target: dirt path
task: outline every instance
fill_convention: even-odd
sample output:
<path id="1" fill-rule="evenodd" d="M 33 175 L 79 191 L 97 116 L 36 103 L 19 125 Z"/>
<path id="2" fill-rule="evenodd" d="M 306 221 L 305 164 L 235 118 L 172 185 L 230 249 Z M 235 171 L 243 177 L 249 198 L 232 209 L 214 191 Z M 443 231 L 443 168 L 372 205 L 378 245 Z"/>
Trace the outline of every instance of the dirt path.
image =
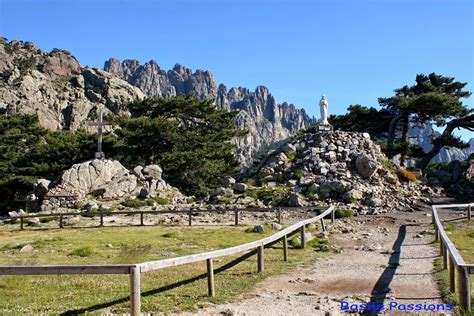
<path id="1" fill-rule="evenodd" d="M 433 240 L 431 218 L 425 214 L 430 212 L 426 209 L 420 212 L 392 214 L 390 218 L 356 218 L 349 224 L 337 224 L 333 229 L 334 233 L 330 238 L 333 245 L 341 250 L 341 252 L 317 261 L 309 267 L 301 268 L 291 273 L 270 278 L 258 285 L 252 293 L 240 298 L 239 302 L 213 306 L 197 313 L 203 315 L 342 315 L 340 308 L 341 300 L 356 303 L 378 302 L 388 306 L 390 301 L 396 301 L 400 304 L 421 303 L 437 304 L 442 302 L 436 283 L 432 275 L 434 258 L 438 255 L 435 247 L 430 244 Z M 397 312 L 390 315 L 406 315 Z"/>

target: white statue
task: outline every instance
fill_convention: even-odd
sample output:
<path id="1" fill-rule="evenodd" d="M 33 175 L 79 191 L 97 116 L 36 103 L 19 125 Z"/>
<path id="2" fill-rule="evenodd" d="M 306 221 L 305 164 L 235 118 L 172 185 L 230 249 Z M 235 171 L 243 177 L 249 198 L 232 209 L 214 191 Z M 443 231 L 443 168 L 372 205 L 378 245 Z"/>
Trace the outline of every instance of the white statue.
<path id="1" fill-rule="evenodd" d="M 320 105 L 320 111 L 321 117 L 319 121 L 319 124 L 325 126 L 329 125 L 328 118 L 328 102 L 325 95 L 322 95 L 319 105 Z"/>

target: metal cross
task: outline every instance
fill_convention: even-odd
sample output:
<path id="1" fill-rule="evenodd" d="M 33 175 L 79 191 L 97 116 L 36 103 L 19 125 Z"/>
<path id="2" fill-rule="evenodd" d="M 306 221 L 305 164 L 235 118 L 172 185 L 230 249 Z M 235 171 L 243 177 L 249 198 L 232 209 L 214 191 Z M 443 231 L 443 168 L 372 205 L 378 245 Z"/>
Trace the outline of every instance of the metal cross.
<path id="1" fill-rule="evenodd" d="M 103 126 L 109 125 L 113 125 L 111 123 L 103 121 L 103 113 L 101 110 L 99 117 L 99 121 L 97 122 L 89 122 L 88 125 L 91 126 L 97 126 L 98 140 L 97 148 L 97 152 L 95 154 L 95 159 L 105 159 L 105 156 L 102 150 L 103 129 Z"/>

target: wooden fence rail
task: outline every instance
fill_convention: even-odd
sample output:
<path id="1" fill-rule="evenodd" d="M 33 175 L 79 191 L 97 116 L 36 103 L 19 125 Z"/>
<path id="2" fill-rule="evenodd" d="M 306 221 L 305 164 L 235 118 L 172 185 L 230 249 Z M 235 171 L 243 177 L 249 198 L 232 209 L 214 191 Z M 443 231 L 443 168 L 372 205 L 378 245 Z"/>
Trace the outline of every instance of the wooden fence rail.
<path id="1" fill-rule="evenodd" d="M 455 285 L 457 282 L 457 289 L 459 300 L 459 304 L 462 311 L 468 314 L 471 312 L 471 300 L 470 275 L 474 273 L 474 264 L 466 264 L 454 245 L 448 237 L 442 225 L 437 211 L 440 209 L 463 208 L 467 209 L 467 218 L 470 222 L 472 215 L 472 208 L 474 204 L 454 204 L 450 205 L 432 205 L 432 218 L 435 229 L 435 238 L 440 244 L 440 253 L 443 258 L 443 269 L 449 269 L 449 274 L 450 292 L 456 292 Z M 456 272 L 458 277 L 456 282 Z"/>
<path id="2" fill-rule="evenodd" d="M 174 214 L 179 214 L 188 215 L 188 225 L 192 227 L 192 222 L 193 214 L 198 213 L 219 213 L 234 212 L 234 224 L 239 226 L 239 215 L 243 212 L 275 212 L 278 223 L 281 223 L 282 211 L 307 211 L 322 210 L 327 208 L 327 206 L 309 206 L 307 207 L 283 207 L 261 208 L 254 207 L 252 208 L 220 208 L 207 210 L 207 209 L 172 210 L 151 211 L 131 211 L 95 212 L 77 213 L 71 212 L 23 215 L 11 217 L 7 217 L 6 219 L 16 220 L 20 219 L 20 230 L 24 230 L 25 220 L 29 218 L 40 218 L 55 217 L 59 222 L 59 228 L 64 228 L 64 216 L 77 216 L 92 217 L 99 216 L 99 225 L 100 227 L 104 226 L 104 217 L 119 215 L 140 215 L 140 225 L 145 227 L 144 220 L 144 215 L 147 214 L 151 215 Z"/>
<path id="3" fill-rule="evenodd" d="M 325 229 L 324 218 L 330 214 L 332 223 L 335 219 L 335 206 L 331 206 L 319 215 L 296 223 L 268 237 L 262 239 L 232 247 L 208 252 L 167 259 L 134 264 L 86 265 L 77 265 L 73 266 L 63 265 L 35 266 L 0 266 L 0 275 L 23 275 L 72 274 L 129 274 L 130 282 L 130 311 L 132 316 L 140 315 L 141 307 L 141 274 L 150 271 L 201 261 L 206 261 L 208 282 L 208 296 L 215 296 L 214 268 L 213 259 L 249 251 L 257 254 L 257 272 L 264 272 L 265 266 L 265 258 L 264 254 L 265 246 L 269 246 L 277 242 L 282 241 L 283 245 L 283 260 L 288 261 L 288 236 L 297 233 L 301 233 L 301 248 L 305 248 L 305 226 L 309 224 L 321 221 L 323 229 Z M 306 207 L 304 208 L 291 208 L 302 210 L 320 210 L 322 207 Z M 275 208 L 277 212 L 281 212 L 281 208 Z M 120 213 L 131 213 L 129 212 L 114 212 L 115 214 Z M 133 212 L 135 215 L 143 212 Z M 247 209 L 238 209 L 239 212 Z M 270 209 L 263 209 L 267 211 Z"/>

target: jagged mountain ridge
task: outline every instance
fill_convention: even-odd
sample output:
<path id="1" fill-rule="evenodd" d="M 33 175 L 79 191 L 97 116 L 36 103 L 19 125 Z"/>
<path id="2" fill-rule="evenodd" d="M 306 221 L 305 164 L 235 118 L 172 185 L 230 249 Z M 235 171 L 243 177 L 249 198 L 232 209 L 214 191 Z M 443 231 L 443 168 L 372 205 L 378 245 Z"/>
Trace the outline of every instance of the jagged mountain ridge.
<path id="1" fill-rule="evenodd" d="M 156 61 L 152 60 L 142 65 L 137 60 L 125 60 L 121 63 L 118 59 L 110 58 L 104 65 L 104 70 L 117 76 L 137 87 L 148 96 L 169 97 L 182 94 L 186 95 L 193 94 L 202 99 L 208 98 L 216 100 L 216 105 L 220 108 L 228 110 L 241 110 L 236 122 L 238 127 L 249 130 L 249 134 L 245 137 L 236 141 L 237 147 L 237 153 L 244 164 L 249 164 L 261 148 L 268 146 L 275 142 L 286 138 L 293 133 L 310 125 L 312 121 L 303 109 L 298 109 L 292 104 L 284 103 L 278 104 L 266 86 L 259 86 L 253 91 L 240 87 L 234 87 L 229 89 L 223 84 L 218 85 L 211 71 L 199 70 L 194 71 L 177 63 L 171 70 L 166 71 L 160 68 Z"/>
<path id="2" fill-rule="evenodd" d="M 13 40 L 9 42 L 4 38 L 0 38 L 0 113 L 9 114 L 37 114 L 41 126 L 53 130 L 65 129 L 70 130 L 87 127 L 87 122 L 98 109 L 103 110 L 107 113 L 121 114 L 127 111 L 121 106 L 127 102 L 144 98 L 144 94 L 137 88 L 111 74 L 99 69 L 84 67 L 68 51 L 55 49 L 50 52 L 41 52 L 33 43 Z"/>

